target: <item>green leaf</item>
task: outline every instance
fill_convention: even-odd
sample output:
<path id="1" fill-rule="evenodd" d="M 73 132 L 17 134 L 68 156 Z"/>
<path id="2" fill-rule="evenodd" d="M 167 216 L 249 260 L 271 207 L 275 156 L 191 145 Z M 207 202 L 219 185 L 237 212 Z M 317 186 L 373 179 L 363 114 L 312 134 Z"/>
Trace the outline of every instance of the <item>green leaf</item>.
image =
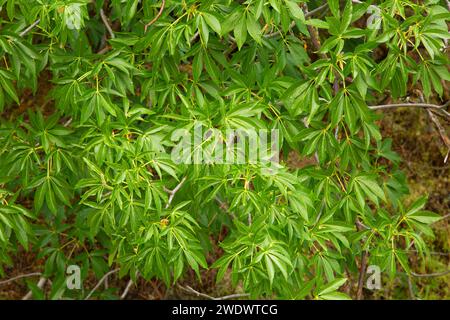
<path id="1" fill-rule="evenodd" d="M 2 87 L 11 98 L 18 104 L 20 103 L 15 89 L 12 83 L 13 82 L 6 77 L 5 76 L 5 71 L 1 70 L 0 73 L 0 83 Z"/>
<path id="2" fill-rule="evenodd" d="M 262 34 L 259 23 L 257 22 L 255 17 L 253 15 L 249 14 L 248 14 L 246 18 L 246 26 L 248 31 L 250 35 L 256 42 L 260 43 L 261 41 L 261 36 Z"/>
<path id="3" fill-rule="evenodd" d="M 218 19 L 212 14 L 208 13 L 204 12 L 206 13 L 202 13 L 203 16 L 208 25 L 218 34 L 221 35 L 221 25 Z"/>
<path id="4" fill-rule="evenodd" d="M 46 203 L 52 213 L 55 214 L 57 213 L 57 206 L 54 191 L 51 183 L 48 179 L 46 183 L 47 185 L 45 197 Z"/>
<path id="5" fill-rule="evenodd" d="M 275 275 L 275 271 L 274 266 L 272 261 L 268 255 L 266 255 L 264 256 L 266 267 L 266 268 L 268 275 L 271 286 L 272 285 Z"/>
<path id="6" fill-rule="evenodd" d="M 201 18 L 200 16 L 200 35 L 202 39 L 204 44 L 207 45 L 207 44 L 209 40 L 209 30 L 207 24 L 202 16 Z"/>
<path id="7" fill-rule="evenodd" d="M 431 224 L 436 222 L 443 218 L 438 214 L 428 211 L 417 211 L 419 212 L 409 213 L 408 212 L 407 217 L 416 221 L 427 224 Z"/>
<path id="8" fill-rule="evenodd" d="M 347 294 L 340 292 L 333 292 L 329 293 L 320 295 L 320 298 L 326 300 L 351 300 L 351 299 Z"/>
<path id="9" fill-rule="evenodd" d="M 286 4 L 291 14 L 294 18 L 299 20 L 303 22 L 305 22 L 305 19 L 303 11 L 300 8 L 298 4 L 293 1 L 287 0 L 286 0 Z"/>
<path id="10" fill-rule="evenodd" d="M 310 25 L 315 27 L 324 29 L 328 29 L 329 27 L 328 23 L 322 20 L 316 19 L 309 19 L 305 21 L 305 24 Z"/>
<path id="11" fill-rule="evenodd" d="M 423 208 L 426 205 L 427 199 L 426 197 L 420 197 L 410 206 L 406 215 L 411 215 L 417 212 Z"/>
<path id="12" fill-rule="evenodd" d="M 321 288 L 318 294 L 320 296 L 328 294 L 335 291 L 343 285 L 347 280 L 346 278 L 338 278 Z"/>
<path id="13" fill-rule="evenodd" d="M 328 4 L 329 7 L 334 17 L 338 18 L 340 17 L 340 1 L 338 0 L 327 0 Z"/>
<path id="14" fill-rule="evenodd" d="M 353 7 L 352 2 L 351 0 L 346 0 L 346 5 L 343 12 L 341 22 L 340 29 L 340 33 L 343 34 L 348 28 L 352 20 L 352 11 Z"/>
<path id="15" fill-rule="evenodd" d="M 236 40 L 238 47 L 239 51 L 241 49 L 246 40 L 247 34 L 246 19 L 243 19 L 243 18 L 242 14 L 236 25 L 234 29 L 234 36 Z"/>

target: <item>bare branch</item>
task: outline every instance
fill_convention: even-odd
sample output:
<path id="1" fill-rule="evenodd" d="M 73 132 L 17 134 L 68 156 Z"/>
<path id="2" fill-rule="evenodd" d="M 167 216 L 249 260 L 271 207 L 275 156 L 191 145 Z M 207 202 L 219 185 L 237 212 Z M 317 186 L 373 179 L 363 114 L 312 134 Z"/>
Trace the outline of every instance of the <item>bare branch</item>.
<path id="1" fill-rule="evenodd" d="M 440 109 L 444 107 L 442 106 L 432 104 L 424 103 L 396 103 L 394 104 L 389 104 L 372 106 L 368 106 L 369 108 L 373 110 L 384 109 L 402 107 L 418 107 L 427 108 Z"/>
<path id="2" fill-rule="evenodd" d="M 232 219 L 236 219 L 236 217 L 233 212 L 230 212 L 229 209 L 229 205 L 225 202 L 221 200 L 217 195 L 215 198 L 215 199 L 218 203 L 219 204 L 219 208 L 225 212 L 226 213 L 230 214 L 230 215 Z"/>
<path id="3" fill-rule="evenodd" d="M 110 25 L 109 24 L 108 19 L 105 14 L 103 9 L 100 9 L 100 15 L 103 22 L 107 30 L 110 35 L 111 38 L 115 38 L 115 35 Z"/>
<path id="4" fill-rule="evenodd" d="M 248 294 L 233 294 L 220 297 L 213 297 L 209 295 L 199 292 L 191 287 L 189 286 L 184 287 L 178 284 L 178 287 L 187 292 L 195 295 L 198 297 L 202 297 L 211 300 L 224 300 L 237 298 L 242 297 L 247 297 L 250 295 Z"/>
<path id="5" fill-rule="evenodd" d="M 106 273 L 100 280 L 96 285 L 89 293 L 86 297 L 85 300 L 88 300 L 92 295 L 101 285 L 108 277 L 110 275 L 119 271 L 119 268 L 112 270 Z"/>
<path id="6" fill-rule="evenodd" d="M 450 269 L 442 272 L 426 274 L 418 274 L 416 273 L 411 271 L 410 274 L 415 277 L 439 277 L 444 276 L 450 273 Z"/>
<path id="7" fill-rule="evenodd" d="M 73 120 L 71 116 L 63 125 L 64 127 L 68 127 L 72 122 Z"/>
<path id="8" fill-rule="evenodd" d="M 112 47 L 108 45 L 107 45 L 96 53 L 99 55 L 100 55 L 104 54 L 110 50 L 112 49 Z"/>
<path id="9" fill-rule="evenodd" d="M 191 45 L 199 36 L 199 32 L 198 31 L 191 37 L 190 41 Z"/>
<path id="10" fill-rule="evenodd" d="M 409 295 L 412 300 L 417 300 L 415 296 L 412 283 L 411 276 L 408 275 L 407 279 L 409 292 Z"/>
<path id="11" fill-rule="evenodd" d="M 444 163 L 448 162 L 447 161 L 448 155 L 450 152 L 450 140 L 446 133 L 446 130 L 444 129 L 439 121 L 432 111 L 429 109 L 427 109 L 428 114 L 433 123 L 434 123 L 441 138 L 441 139 L 447 148 L 447 155 L 444 160 Z"/>
<path id="12" fill-rule="evenodd" d="M 321 48 L 321 46 L 318 32 L 316 28 L 315 28 L 311 25 L 307 25 L 307 29 L 310 36 L 313 47 L 316 52 L 319 52 Z M 306 3 L 303 4 L 305 13 L 306 15 L 308 12 L 308 7 Z M 327 58 L 326 54 L 322 53 L 318 55 L 325 60 Z"/>
<path id="13" fill-rule="evenodd" d="M 367 261 L 367 251 L 363 251 L 361 257 L 361 263 L 359 273 L 358 285 L 357 294 L 357 300 L 362 300 L 363 298 L 363 287 L 365 274 Z"/>
<path id="14" fill-rule="evenodd" d="M 162 0 L 162 3 L 159 11 L 155 17 L 148 23 L 144 26 L 144 32 L 146 33 L 149 26 L 150 26 L 158 20 L 162 14 L 165 7 L 166 0 Z"/>
<path id="15" fill-rule="evenodd" d="M 131 279 L 130 278 L 129 282 L 128 282 L 126 287 L 120 298 L 121 300 L 125 299 L 130 289 L 133 284 L 133 280 Z M 136 275 L 136 280 L 138 276 L 139 278 L 139 273 L 137 270 Z"/>
<path id="16" fill-rule="evenodd" d="M 125 299 L 130 289 L 133 284 L 133 281 L 130 279 L 124 291 L 120 297 L 121 300 Z"/>
<path id="17" fill-rule="evenodd" d="M 170 190 L 166 188 L 165 189 L 166 192 L 169 193 L 169 198 L 167 203 L 165 207 L 166 210 L 170 205 L 172 202 L 175 195 L 179 190 L 182 186 L 186 179 L 186 177 L 184 177 L 176 187 L 172 190 Z"/>
<path id="18" fill-rule="evenodd" d="M 19 32 L 19 36 L 23 37 L 24 36 L 28 33 L 35 27 L 40 23 L 40 19 L 37 19 L 36 21 L 20 33 Z"/>
<path id="19" fill-rule="evenodd" d="M 368 108 L 373 110 L 388 109 L 402 107 L 413 107 L 426 108 L 438 110 L 450 117 L 450 113 L 449 113 L 443 109 L 448 106 L 448 101 L 446 104 L 442 105 L 437 105 L 425 103 L 402 103 L 388 104 L 382 105 L 368 106 Z"/>
<path id="20" fill-rule="evenodd" d="M 214 299 L 217 300 L 222 300 L 233 299 L 243 297 L 248 297 L 251 295 L 249 294 L 244 293 L 242 294 L 233 294 L 220 297 Z"/>
<path id="21" fill-rule="evenodd" d="M 371 230 L 371 228 L 367 226 L 358 220 L 356 221 L 357 227 L 361 227 L 367 230 Z"/>
<path id="22" fill-rule="evenodd" d="M 19 275 L 3 281 L 0 281 L 0 285 L 3 285 L 14 281 L 20 279 L 29 277 L 38 276 L 39 276 L 43 273 L 37 272 L 32 273 Z"/>

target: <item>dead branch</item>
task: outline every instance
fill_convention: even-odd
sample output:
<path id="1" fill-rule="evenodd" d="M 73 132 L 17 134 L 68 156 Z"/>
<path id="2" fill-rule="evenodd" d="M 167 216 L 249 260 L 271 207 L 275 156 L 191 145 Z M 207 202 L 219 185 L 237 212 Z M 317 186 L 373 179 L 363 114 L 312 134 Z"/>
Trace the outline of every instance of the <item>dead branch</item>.
<path id="1" fill-rule="evenodd" d="M 19 275 L 3 281 L 0 281 L 0 285 L 3 285 L 14 281 L 20 279 L 29 277 L 38 276 L 39 276 L 43 273 L 37 272 L 32 273 Z"/>
<path id="2" fill-rule="evenodd" d="M 362 300 L 363 298 L 363 287 L 365 274 L 367 262 L 367 251 L 363 251 L 361 257 L 361 263 L 359 273 L 358 285 L 357 294 L 357 300 Z"/>
<path id="3" fill-rule="evenodd" d="M 177 286 L 181 289 L 189 293 L 196 295 L 198 297 L 202 297 L 211 300 L 224 300 L 237 298 L 242 297 L 247 297 L 250 295 L 245 293 L 243 294 L 233 294 L 220 297 L 213 297 L 209 295 L 199 292 L 191 287 L 189 286 L 187 286 L 185 287 L 178 284 Z"/>
<path id="4" fill-rule="evenodd" d="M 96 285 L 89 293 L 86 297 L 85 300 L 88 300 L 92 295 L 101 285 L 109 276 L 110 275 L 119 271 L 119 268 L 112 270 L 106 273 L 100 280 Z"/>
<path id="5" fill-rule="evenodd" d="M 446 131 L 442 126 L 438 119 L 430 109 L 427 109 L 428 114 L 430 118 L 436 127 L 441 139 L 447 148 L 447 154 L 445 158 L 444 159 L 444 163 L 446 163 L 450 152 L 450 140 L 448 136 L 447 135 Z"/>
<path id="6" fill-rule="evenodd" d="M 186 177 L 184 177 L 176 187 L 172 190 L 170 190 L 166 188 L 164 188 L 167 193 L 169 193 L 169 198 L 167 203 L 165 207 L 166 210 L 170 205 L 172 202 L 175 195 L 179 190 L 182 186 L 186 179 Z"/>
<path id="7" fill-rule="evenodd" d="M 444 276 L 450 273 L 450 269 L 442 272 L 426 274 L 419 274 L 411 271 L 410 274 L 415 277 L 439 277 Z"/>
<path id="8" fill-rule="evenodd" d="M 110 35 L 111 38 L 115 38 L 115 35 L 110 25 L 109 24 L 108 19 L 105 14 L 103 9 L 100 9 L 100 15 L 103 22 L 107 30 Z"/>
<path id="9" fill-rule="evenodd" d="M 433 109 L 438 110 L 450 118 L 450 113 L 449 113 L 443 109 L 449 105 L 448 101 L 446 104 L 442 105 L 437 105 L 425 103 L 400 103 L 390 104 L 380 105 L 368 106 L 368 108 L 373 110 L 388 109 L 396 108 L 401 107 L 417 107 L 422 108 Z"/>
<path id="10" fill-rule="evenodd" d="M 37 19 L 36 21 L 20 33 L 19 34 L 20 37 L 22 37 L 26 35 L 28 33 L 35 27 L 40 23 L 40 19 Z"/>
<path id="11" fill-rule="evenodd" d="M 126 287 L 124 291 L 120 297 L 121 300 L 125 299 L 130 289 L 133 284 L 133 280 L 131 278 L 128 282 Z M 138 276 L 139 278 L 139 272 L 136 272 L 136 280 L 137 278 Z"/>
<path id="12" fill-rule="evenodd" d="M 148 23 L 144 26 L 144 32 L 146 33 L 149 26 L 150 26 L 158 20 L 162 14 L 165 7 L 166 0 L 162 0 L 162 3 L 159 11 L 155 17 Z"/>

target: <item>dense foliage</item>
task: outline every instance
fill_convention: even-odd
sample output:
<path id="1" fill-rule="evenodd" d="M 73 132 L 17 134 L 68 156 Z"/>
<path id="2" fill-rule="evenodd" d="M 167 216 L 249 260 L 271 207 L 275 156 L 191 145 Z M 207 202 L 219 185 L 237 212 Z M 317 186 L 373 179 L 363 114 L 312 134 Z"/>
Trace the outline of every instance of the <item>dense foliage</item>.
<path id="1" fill-rule="evenodd" d="M 65 280 L 67 265 L 80 265 L 83 279 L 94 273 L 98 280 L 113 268 L 120 268 L 120 276 L 157 278 L 170 287 L 192 270 L 200 277 L 203 269 L 216 269 L 219 283 L 226 277 L 253 297 L 338 299 L 348 297 L 340 289 L 349 278 L 358 280 L 363 258 L 393 279 L 399 271 L 409 273 L 408 249 L 414 248 L 425 256 L 428 250 L 422 236 L 432 236 L 431 223 L 438 221 L 441 215 L 423 210 L 425 197 L 405 206 L 402 201 L 409 191 L 403 174 L 398 168 L 400 159 L 391 149 L 391 141 L 381 137 L 377 123 L 379 116 L 369 106 L 377 105 L 386 95 L 403 102 L 415 87 L 421 93 L 412 97 L 415 102 L 428 102 L 431 96 L 443 97 L 443 81 L 449 81 L 447 48 L 449 11 L 441 0 L 338 1 L 249 0 L 245 1 L 213 0 L 142 0 L 1 0 L 0 51 L 0 233 L 0 277 L 21 248 L 36 253 L 45 276 L 53 281 L 50 298 L 85 298 L 85 291 L 67 290 Z M 178 142 L 173 133 L 180 129 L 191 131 L 196 126 L 212 129 L 224 140 L 228 129 L 278 129 L 281 162 L 274 172 L 266 170 L 264 163 L 177 163 L 171 155 Z M 292 151 L 313 159 L 312 165 L 295 167 L 286 165 Z M 214 141 L 206 136 L 204 146 L 214 149 Z"/>

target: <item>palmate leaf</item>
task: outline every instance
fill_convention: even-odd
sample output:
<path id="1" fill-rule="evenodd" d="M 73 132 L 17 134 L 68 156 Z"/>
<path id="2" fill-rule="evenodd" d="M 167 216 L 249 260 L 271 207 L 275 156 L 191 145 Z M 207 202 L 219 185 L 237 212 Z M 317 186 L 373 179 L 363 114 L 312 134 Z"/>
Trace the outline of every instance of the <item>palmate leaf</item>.
<path id="1" fill-rule="evenodd" d="M 426 210 L 422 210 L 423 208 L 426 204 L 427 199 L 426 197 L 422 197 L 418 199 L 410 206 L 405 214 L 405 218 L 409 220 L 410 219 L 411 219 L 418 222 L 426 224 L 430 224 L 434 223 L 438 221 L 442 218 L 440 215 Z"/>
<path id="2" fill-rule="evenodd" d="M 387 201 L 383 190 L 376 181 L 374 176 L 366 175 L 359 175 L 354 178 L 351 184 L 352 190 L 356 193 L 357 201 L 361 208 L 363 208 L 365 204 L 365 197 L 367 197 L 376 204 L 380 204 L 378 200 Z"/>
<path id="3" fill-rule="evenodd" d="M 443 218 L 438 214 L 428 211 L 418 211 L 418 212 L 411 214 L 407 214 L 407 217 L 416 221 L 427 224 L 431 224 L 436 222 Z"/>
<path id="4" fill-rule="evenodd" d="M 11 81 L 16 79 L 15 78 L 12 74 L 5 70 L 0 70 L 0 84 L 1 86 L 0 91 L 2 88 L 4 92 L 12 99 L 18 104 L 19 104 L 19 99 L 17 95 L 17 93 Z M 0 105 L 4 106 L 5 102 L 4 99 L 4 95 L 3 93 L 0 97 L 1 101 L 0 100 Z"/>

